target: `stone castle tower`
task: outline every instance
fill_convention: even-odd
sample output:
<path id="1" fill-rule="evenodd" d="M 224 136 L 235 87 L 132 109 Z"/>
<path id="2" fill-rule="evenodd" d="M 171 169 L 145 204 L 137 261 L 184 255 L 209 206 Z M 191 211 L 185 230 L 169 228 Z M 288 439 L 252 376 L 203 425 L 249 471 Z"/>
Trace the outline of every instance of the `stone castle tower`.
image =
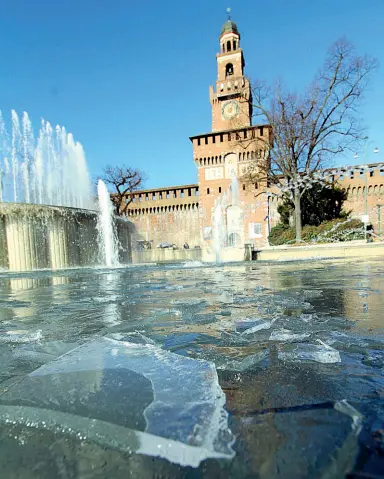
<path id="1" fill-rule="evenodd" d="M 240 47 L 240 34 L 236 24 L 229 18 L 222 27 L 219 39 L 220 52 L 216 54 L 217 68 L 217 77 L 216 86 L 208 88 L 212 113 L 212 128 L 211 132 L 191 137 L 194 159 L 198 172 L 200 219 L 203 245 L 209 246 L 214 236 L 214 213 L 219 204 L 222 209 L 224 244 L 230 246 L 239 246 L 249 242 L 264 243 L 268 232 L 267 218 L 268 214 L 264 196 L 255 201 L 257 191 L 262 185 L 251 185 L 243 179 L 250 165 L 255 159 L 267 157 L 266 147 L 269 143 L 270 128 L 266 125 L 252 126 L 252 94 L 249 81 L 244 74 L 245 63 L 243 51 Z"/>
<path id="2" fill-rule="evenodd" d="M 233 128 L 234 123 L 239 127 L 247 127 L 251 126 L 252 109 L 251 108 L 251 89 L 248 81 L 244 76 L 244 71 L 245 63 L 242 49 L 240 47 L 240 35 L 236 24 L 229 19 L 222 27 L 220 38 L 220 53 L 216 54 L 218 75 L 216 85 L 216 90 L 211 86 L 209 91 L 212 110 L 212 131 L 216 131 L 225 130 Z"/>

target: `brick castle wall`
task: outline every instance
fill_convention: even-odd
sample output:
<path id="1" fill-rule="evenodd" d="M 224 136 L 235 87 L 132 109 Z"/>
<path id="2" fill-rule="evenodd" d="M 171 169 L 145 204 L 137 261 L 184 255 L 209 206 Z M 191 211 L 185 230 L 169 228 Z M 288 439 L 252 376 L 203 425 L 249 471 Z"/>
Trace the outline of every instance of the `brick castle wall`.
<path id="1" fill-rule="evenodd" d="M 128 217 L 137 226 L 138 238 L 153 242 L 153 247 L 164 241 L 174 243 L 180 247 L 187 241 L 191 247 L 208 245 L 212 239 L 203 233 L 214 224 L 213 214 L 218 201 L 227 196 L 230 204 L 232 192 L 232 178 L 225 178 L 225 153 L 213 155 L 211 150 L 200 149 L 201 153 L 208 156 L 196 156 L 195 161 L 198 165 L 198 184 L 141 191 L 135 193 L 133 202 L 128 207 Z M 365 211 L 365 200 L 370 221 L 377 232 L 384 232 L 384 168 L 379 164 L 370 164 L 368 172 L 356 168 L 352 175 L 350 171 L 329 170 L 328 180 L 333 180 L 347 190 L 348 198 L 344 205 L 344 211 L 351 211 L 351 217 L 361 218 Z M 264 184 L 251 185 L 237 181 L 239 192 L 239 204 L 242 214 L 243 228 L 241 241 L 260 247 L 267 245 L 268 230 L 279 222 L 277 207 L 280 200 L 275 197 L 267 198 L 267 190 Z M 222 178 L 212 179 L 212 170 L 217 175 L 215 168 L 223 168 Z M 238 168 L 242 166 L 239 159 Z"/>
<path id="2" fill-rule="evenodd" d="M 133 201 L 129 204 L 127 215 L 136 227 L 137 234 L 136 241 L 141 240 L 150 241 L 153 248 L 164 241 L 182 247 L 186 241 L 192 247 L 199 245 L 200 241 L 199 202 L 199 188 L 197 184 L 176 187 L 171 187 L 139 191 L 133 195 Z"/>

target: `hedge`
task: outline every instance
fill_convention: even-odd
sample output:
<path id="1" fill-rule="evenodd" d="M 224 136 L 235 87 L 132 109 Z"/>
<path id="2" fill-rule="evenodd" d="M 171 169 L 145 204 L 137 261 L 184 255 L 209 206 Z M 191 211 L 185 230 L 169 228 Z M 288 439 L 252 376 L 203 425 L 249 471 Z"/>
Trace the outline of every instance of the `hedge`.
<path id="1" fill-rule="evenodd" d="M 364 225 L 359 219 L 346 219 L 348 220 L 340 218 L 324 222 L 317 226 L 311 226 L 307 225 L 302 228 L 302 240 L 308 243 L 325 243 L 349 241 L 364 238 Z M 272 228 L 268 239 L 271 246 L 276 246 L 284 244 L 295 243 L 295 229 L 282 224 L 279 224 Z"/>

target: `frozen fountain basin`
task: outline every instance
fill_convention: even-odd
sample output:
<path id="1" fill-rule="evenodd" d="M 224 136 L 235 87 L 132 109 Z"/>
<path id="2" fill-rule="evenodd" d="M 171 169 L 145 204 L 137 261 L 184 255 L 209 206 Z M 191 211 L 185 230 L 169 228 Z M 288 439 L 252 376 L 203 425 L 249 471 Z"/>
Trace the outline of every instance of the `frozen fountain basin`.
<path id="1" fill-rule="evenodd" d="M 92 266 L 102 263 L 99 259 L 97 224 L 98 212 L 90 210 L 59 206 L 40 205 L 21 203 L 0 203 L 0 267 L 13 271 L 26 271 L 38 269 L 58 269 L 81 266 Z M 115 218 L 120 246 L 120 263 L 125 264 L 131 262 L 131 234 L 133 230 L 133 224 L 123 219 Z"/>

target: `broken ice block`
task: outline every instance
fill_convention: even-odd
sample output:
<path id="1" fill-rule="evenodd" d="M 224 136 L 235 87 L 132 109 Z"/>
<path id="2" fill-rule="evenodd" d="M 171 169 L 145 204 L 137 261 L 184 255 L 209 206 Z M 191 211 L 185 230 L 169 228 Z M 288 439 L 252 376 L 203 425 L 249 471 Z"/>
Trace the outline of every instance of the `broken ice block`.
<path id="1" fill-rule="evenodd" d="M 26 418 L 39 416 L 35 411 L 44 410 L 43 418 L 33 428 L 48 427 L 68 433 L 72 431 L 84 438 L 89 437 L 102 444 L 112 440 L 111 446 L 130 452 L 161 457 L 185 466 L 197 467 L 202 460 L 209 458 L 231 458 L 235 455 L 231 447 L 235 439 L 228 428 L 227 414 L 224 408 L 225 396 L 219 385 L 215 365 L 209 361 L 191 359 L 168 352 L 150 344 L 138 344 L 102 338 L 78 347 L 31 373 L 22 381 L 10 388 L 0 397 L 0 423 L 10 417 L 19 417 L 20 423 L 27 426 L 33 423 L 29 420 L 25 423 Z M 15 408 L 22 408 L 23 412 L 18 415 Z M 123 443 L 116 443 L 118 436 Z"/>
<path id="2" fill-rule="evenodd" d="M 293 333 L 292 331 L 285 329 L 280 329 L 282 330 L 278 330 L 272 331 L 272 332 L 269 339 L 272 341 L 293 341 L 302 340 L 310 336 L 310 334 L 306 333 Z"/>
<path id="3" fill-rule="evenodd" d="M 241 335 L 249 335 L 261 330 L 265 330 L 270 329 L 275 320 L 270 321 L 261 319 L 246 318 L 236 321 L 235 326 L 237 332 L 242 331 Z"/>
<path id="4" fill-rule="evenodd" d="M 288 361 L 303 360 L 309 360 L 321 363 L 336 363 L 341 362 L 340 352 L 329 346 L 320 340 L 316 340 L 319 344 L 302 343 L 304 344 L 296 344 L 294 348 L 290 350 L 279 351 L 278 356 L 279 359 Z"/>

